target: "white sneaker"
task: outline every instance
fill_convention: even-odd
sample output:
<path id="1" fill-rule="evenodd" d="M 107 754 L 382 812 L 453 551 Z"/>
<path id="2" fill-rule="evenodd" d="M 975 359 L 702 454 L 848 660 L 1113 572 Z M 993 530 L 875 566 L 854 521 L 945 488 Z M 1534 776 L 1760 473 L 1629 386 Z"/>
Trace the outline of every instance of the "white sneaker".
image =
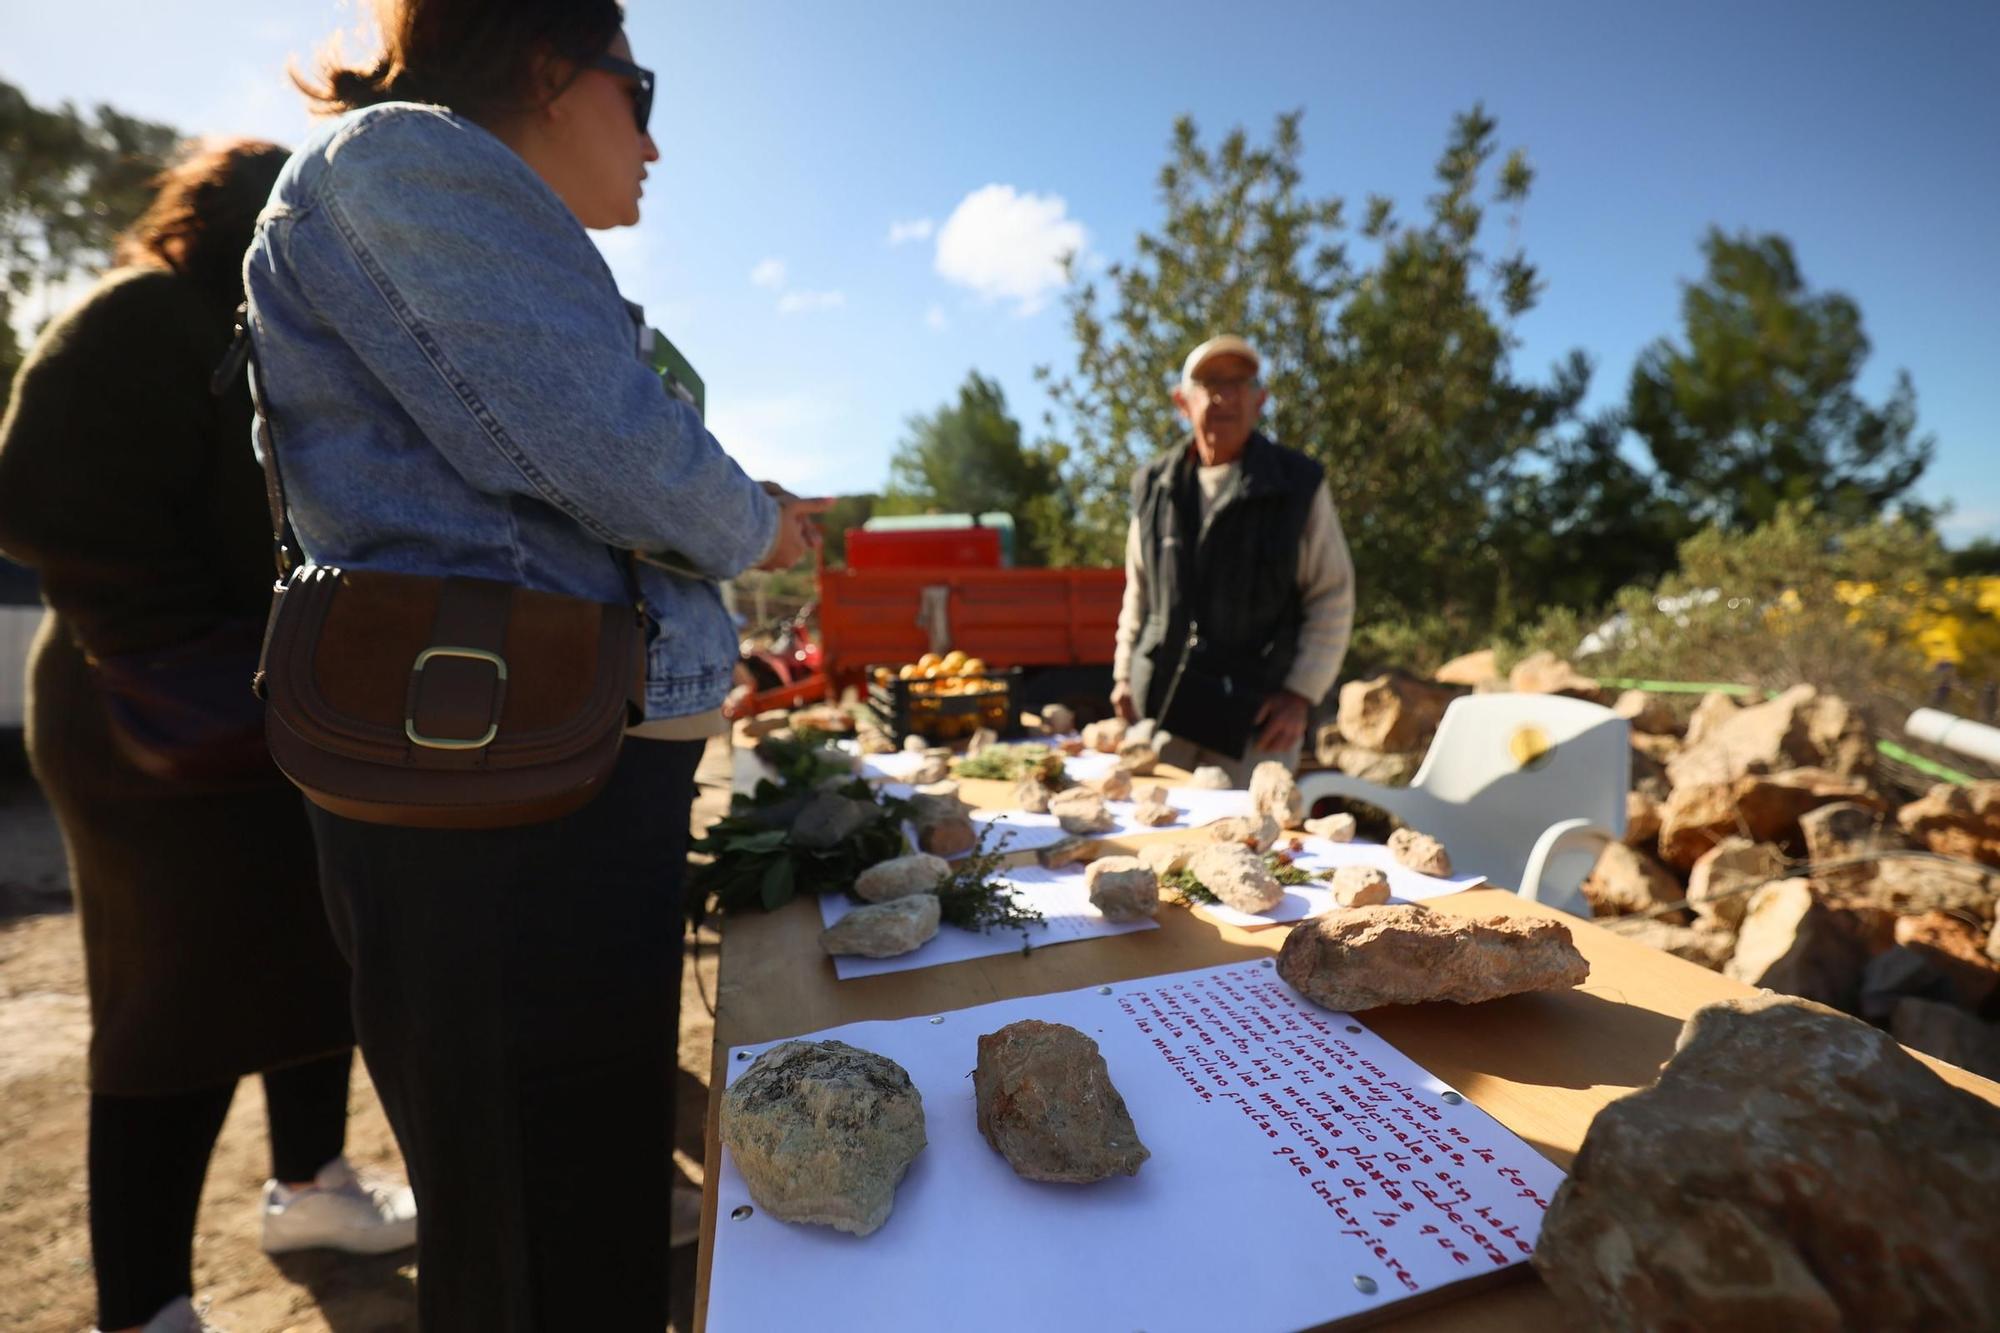
<path id="1" fill-rule="evenodd" d="M 210 1324 L 198 1314 L 189 1296 L 184 1295 L 175 1298 L 155 1313 L 140 1329 L 140 1333 L 224 1333 L 218 1326 Z"/>
<path id="2" fill-rule="evenodd" d="M 416 1206 L 409 1188 L 386 1188 L 362 1183 L 343 1155 L 319 1170 L 312 1186 L 296 1190 L 274 1180 L 266 1184 L 261 1248 L 272 1255 L 310 1248 L 329 1248 L 359 1254 L 381 1254 L 412 1246 L 417 1238 Z"/>

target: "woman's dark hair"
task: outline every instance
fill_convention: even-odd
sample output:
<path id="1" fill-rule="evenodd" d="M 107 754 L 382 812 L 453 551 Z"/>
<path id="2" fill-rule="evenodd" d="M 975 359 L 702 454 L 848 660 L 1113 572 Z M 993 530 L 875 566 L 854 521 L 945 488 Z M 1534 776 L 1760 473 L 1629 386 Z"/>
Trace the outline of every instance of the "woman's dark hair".
<path id="1" fill-rule="evenodd" d="M 366 67 L 347 67 L 336 53 L 324 61 L 316 83 L 293 72 L 293 81 L 322 112 L 337 113 L 385 101 L 407 100 L 441 105 L 475 120 L 492 120 L 543 106 L 556 91 L 544 83 L 544 61 L 551 55 L 580 64 L 605 54 L 624 21 L 619 0 L 376 0 L 375 11 L 382 44 L 378 57 Z"/>
<path id="2" fill-rule="evenodd" d="M 256 221 L 289 154 L 284 147 L 265 141 L 246 139 L 210 139 L 185 144 L 177 158 L 149 182 L 156 192 L 149 207 L 120 235 L 113 250 L 116 264 L 165 267 L 194 281 L 232 308 L 243 300 L 242 260 L 252 241 Z"/>

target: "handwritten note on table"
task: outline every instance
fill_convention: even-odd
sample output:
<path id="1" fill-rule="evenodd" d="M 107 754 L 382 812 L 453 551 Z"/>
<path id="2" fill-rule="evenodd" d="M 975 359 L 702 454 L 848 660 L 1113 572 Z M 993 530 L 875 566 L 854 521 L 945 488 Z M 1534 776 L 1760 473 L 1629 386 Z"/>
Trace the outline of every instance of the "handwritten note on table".
<path id="1" fill-rule="evenodd" d="M 1237 964 L 895 1021 L 853 1024 L 819 1033 L 890 1057 L 906 1068 L 923 1095 L 929 1143 L 899 1187 L 891 1219 L 866 1239 L 775 1220 L 756 1208 L 727 1154 L 721 1170 L 708 1326 L 719 1332 L 787 1327 L 993 1330 L 1277 1330 L 1378 1313 L 1392 1302 L 1525 1262 L 1562 1173 L 1511 1133 L 1354 1020 L 1303 1001 L 1262 964 Z M 1096 1039 L 1152 1157 L 1135 1176 L 1078 1187 L 1021 1180 L 978 1134 L 971 1079 L 978 1036 L 1025 1017 L 1070 1024 Z M 727 1065 L 733 1081 L 762 1045 L 736 1049 Z"/>
<path id="2" fill-rule="evenodd" d="M 1112 922 L 1091 905 L 1083 874 L 1068 875 L 1031 866 L 1012 869 L 999 876 L 1046 918 L 1041 924 L 982 932 L 942 924 L 936 937 L 911 953 L 882 959 L 842 956 L 833 959 L 837 979 L 842 980 L 1043 948 L 1052 945 L 1158 928 L 1156 921 Z M 819 899 L 824 926 L 829 926 L 859 905 L 841 894 L 826 894 Z"/>

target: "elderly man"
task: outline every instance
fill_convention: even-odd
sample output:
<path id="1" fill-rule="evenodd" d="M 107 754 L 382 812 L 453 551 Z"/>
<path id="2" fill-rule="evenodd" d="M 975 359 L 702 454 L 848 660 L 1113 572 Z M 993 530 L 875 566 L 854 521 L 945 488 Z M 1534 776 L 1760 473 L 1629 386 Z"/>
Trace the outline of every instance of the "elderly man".
<path id="1" fill-rule="evenodd" d="M 1354 608 L 1352 562 L 1319 464 L 1255 430 L 1265 400 L 1259 355 L 1242 337 L 1223 335 L 1202 343 L 1187 356 L 1173 399 L 1192 436 L 1139 468 L 1134 477 L 1124 599 L 1118 624 L 1112 704 L 1126 721 L 1149 717 L 1174 738 L 1163 757 L 1183 766 L 1218 765 L 1243 787 L 1256 763 L 1274 758 L 1296 769 L 1311 710 L 1333 685 L 1348 643 Z"/>

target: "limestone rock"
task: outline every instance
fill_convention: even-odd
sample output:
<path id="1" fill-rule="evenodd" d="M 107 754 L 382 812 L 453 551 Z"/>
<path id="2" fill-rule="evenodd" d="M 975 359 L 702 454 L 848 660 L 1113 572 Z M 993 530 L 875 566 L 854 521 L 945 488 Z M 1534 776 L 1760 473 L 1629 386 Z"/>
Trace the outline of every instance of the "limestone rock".
<path id="1" fill-rule="evenodd" d="M 1799 842 L 1798 820 L 1817 806 L 1848 800 L 1879 809 L 1883 802 L 1863 783 L 1811 767 L 1770 774 L 1751 774 L 1732 782 L 1675 787 L 1662 810 L 1661 859 L 1678 868 L 1689 868 L 1702 854 L 1730 835 L 1743 834 L 1754 841 Z"/>
<path id="2" fill-rule="evenodd" d="M 1061 827 L 1066 832 L 1080 835 L 1109 832 L 1116 827 L 1116 822 L 1098 793 L 1078 788 L 1074 788 L 1052 796 L 1049 803 L 1049 813 L 1056 816 Z"/>
<path id="3" fill-rule="evenodd" d="M 998 733 L 990 728 L 982 727 L 975 730 L 968 739 L 965 751 L 966 758 L 972 758 L 998 743 Z"/>
<path id="4" fill-rule="evenodd" d="M 1126 800 L 1130 798 L 1133 786 L 1131 771 L 1121 767 L 1115 767 L 1097 783 L 1098 792 L 1107 800 Z"/>
<path id="5" fill-rule="evenodd" d="M 1984 1012 L 2000 998 L 2000 969 L 1984 950 L 1984 930 L 1948 912 L 1932 911 L 1897 918 L 1893 928 L 1895 943 L 1925 956 L 1950 981 L 1951 1001 L 1967 1011 Z"/>
<path id="6" fill-rule="evenodd" d="M 1295 990 L 1331 1010 L 1358 1011 L 1385 1005 L 1432 1002 L 1476 1003 L 1522 992 L 1573 987 L 1588 979 L 1589 965 L 1575 947 L 1567 927 L 1554 920 L 1497 916 L 1482 920 L 1405 905 L 1336 909 L 1294 925 L 1280 950 L 1278 972 Z"/>
<path id="7" fill-rule="evenodd" d="M 918 893 L 935 893 L 939 884 L 952 873 L 949 865 L 943 858 L 919 852 L 879 863 L 861 872 L 854 884 L 855 895 L 868 902 L 884 902 Z"/>
<path id="8" fill-rule="evenodd" d="M 1954 1006 L 1916 998 L 1904 998 L 1896 1004 L 1888 1025 L 1896 1041 L 1990 1080 L 2000 1081 L 2000 1027 L 1980 1020 Z"/>
<path id="9" fill-rule="evenodd" d="M 1620 843 L 1611 843 L 1605 847 L 1595 865 L 1579 887 L 1594 916 L 1618 917 L 1649 911 L 1665 904 L 1679 902 L 1685 896 L 1680 881 L 1667 869 L 1645 853 Z M 1685 917 L 1677 913 L 1661 919 L 1684 925 Z"/>
<path id="10" fill-rule="evenodd" d="M 912 777 L 912 785 L 929 785 L 939 783 L 948 779 L 950 775 L 949 761 L 943 757 L 926 756 Z"/>
<path id="11" fill-rule="evenodd" d="M 1337 907 L 1346 908 L 1379 905 L 1387 903 L 1391 894 L 1387 875 L 1376 867 L 1350 864 L 1338 867 L 1331 882 L 1331 897 Z"/>
<path id="12" fill-rule="evenodd" d="M 1815 879 L 1829 873 L 1835 877 L 1850 876 L 1857 870 L 1866 875 L 1865 867 L 1844 867 L 1838 870 L 1821 871 L 1820 864 L 1885 850 L 1900 849 L 1907 845 L 1894 823 L 1880 809 L 1854 802 L 1835 802 L 1807 812 L 1799 821 L 1807 857 L 1814 865 Z"/>
<path id="13" fill-rule="evenodd" d="M 936 935 L 940 924 L 940 901 L 935 893 L 917 893 L 877 904 L 855 908 L 821 933 L 819 939 L 823 951 L 830 956 L 846 955 L 879 958 L 899 956 L 914 951 Z"/>
<path id="14" fill-rule="evenodd" d="M 1366 680 L 1351 681 L 1340 688 L 1336 724 L 1342 737 L 1350 744 L 1375 751 L 1410 751 L 1423 749 L 1434 734 L 1446 707 L 1461 691 L 1423 682 L 1395 672 Z"/>
<path id="15" fill-rule="evenodd" d="M 905 737 L 902 748 L 904 752 L 921 754 L 930 747 L 926 738 L 920 734 L 914 733 Z"/>
<path id="16" fill-rule="evenodd" d="M 1431 836 L 1410 828 L 1399 828 L 1390 833 L 1387 840 L 1388 849 L 1400 864 L 1419 873 L 1439 877 L 1449 877 L 1452 871 L 1449 855 L 1441 842 Z"/>
<path id="17" fill-rule="evenodd" d="M 1406 786 L 1421 765 L 1423 754 L 1419 752 L 1383 752 L 1348 744 L 1330 727 L 1322 730 L 1316 749 L 1317 757 L 1323 765 L 1381 786 Z"/>
<path id="18" fill-rule="evenodd" d="M 1684 743 L 1690 746 L 1699 744 L 1742 709 L 1734 696 L 1718 691 L 1705 694 L 1693 711 L 1684 734 Z"/>
<path id="19" fill-rule="evenodd" d="M 1157 915 L 1159 903 L 1158 877 L 1139 858 L 1128 856 L 1109 856 L 1090 863 L 1086 871 L 1086 882 L 1091 903 L 1110 921 L 1127 921 Z"/>
<path id="20" fill-rule="evenodd" d="M 1658 735 L 1676 735 L 1680 729 L 1677 718 L 1671 705 L 1663 697 L 1638 689 L 1626 689 L 1612 706 L 1612 711 L 1626 720 L 1633 731 Z"/>
<path id="21" fill-rule="evenodd" d="M 1356 819 L 1351 813 L 1342 812 L 1315 819 L 1309 819 L 1304 822 L 1304 828 L 1309 833 L 1336 843 L 1352 842 L 1356 832 Z"/>
<path id="22" fill-rule="evenodd" d="M 1595 680 L 1578 672 L 1571 664 L 1556 657 L 1553 653 L 1541 651 L 1524 658 L 1515 665 L 1509 675 L 1509 682 L 1514 692 L 1564 695 L 1598 702 L 1602 694 Z"/>
<path id="23" fill-rule="evenodd" d="M 1448 661 L 1433 674 L 1433 679 L 1442 684 L 1459 685 L 1474 687 L 1503 678 L 1498 668 L 1496 651 L 1490 648 L 1461 655 Z"/>
<path id="24" fill-rule="evenodd" d="M 1116 748 L 1119 767 L 1134 775 L 1144 776 L 1153 773 L 1159 763 L 1159 756 L 1155 748 L 1146 740 L 1134 741 L 1128 738 Z"/>
<path id="25" fill-rule="evenodd" d="M 1197 844 L 1185 843 L 1155 843 L 1144 844 L 1138 851 L 1138 858 L 1143 865 L 1154 872 L 1158 878 L 1185 868 L 1189 857 L 1201 847 Z"/>
<path id="26" fill-rule="evenodd" d="M 1187 786 L 1198 789 L 1229 790 L 1233 784 L 1229 774 L 1221 767 L 1204 765 L 1197 767 L 1190 776 Z"/>
<path id="27" fill-rule="evenodd" d="M 1759 996 L 1705 1007 L 1688 1020 L 1677 1052 L 1653 1087 L 1614 1102 L 1599 1113 L 1543 1221 L 1534 1263 L 1577 1327 L 1624 1330 L 1706 1329 L 1859 1330 L 1971 1329 L 2000 1327 L 2000 1268 L 1992 1200 L 2000 1195 L 2000 1109 L 1946 1084 L 1882 1033 L 1826 1008 L 1776 996 Z"/>
<path id="28" fill-rule="evenodd" d="M 1783 877 L 1787 866 L 1783 854 L 1775 845 L 1729 836 L 1700 856 L 1690 870 L 1687 896 L 1698 918 L 1711 919 L 1732 930 L 1742 922 L 1754 887 Z"/>
<path id="29" fill-rule="evenodd" d="M 1692 740 L 1668 766 L 1668 777 L 1675 787 L 1732 782 L 1751 774 L 1775 772 L 1796 767 L 1818 767 L 1845 777 L 1867 770 L 1872 757 L 1872 744 L 1861 716 L 1837 696 L 1822 694 L 1811 685 L 1799 685 L 1768 701 L 1740 709 L 1720 720 L 1711 719 L 1698 740 Z"/>
<path id="30" fill-rule="evenodd" d="M 1621 923 L 1614 932 L 1622 938 L 1630 939 L 1716 971 L 1721 971 L 1734 950 L 1736 935 L 1726 930 L 1702 929 L 1660 921 L 1642 921 L 1629 924 Z"/>
<path id="31" fill-rule="evenodd" d="M 1752 895 L 1739 931 L 1735 952 L 1724 970 L 1732 979 L 1850 1011 L 1857 1006 L 1866 951 L 1834 918 L 1831 912 L 1814 897 L 1809 880 L 1796 878 L 1767 884 Z"/>
<path id="32" fill-rule="evenodd" d="M 1261 856 L 1239 842 L 1228 842 L 1205 846 L 1188 857 L 1186 869 L 1225 905 L 1250 913 L 1268 912 L 1283 900 L 1283 889 Z"/>
<path id="33" fill-rule="evenodd" d="M 882 809 L 872 801 L 855 799 L 828 792 L 822 792 L 813 796 L 799 812 L 790 830 L 789 841 L 795 847 L 807 850 L 824 850 L 834 847 L 878 817 Z"/>
<path id="34" fill-rule="evenodd" d="M 1270 850 L 1282 833 L 1276 820 L 1266 813 L 1260 815 L 1230 817 L 1215 821 L 1201 828 L 1201 836 L 1215 842 L 1243 844 L 1260 853 Z"/>
<path id="35" fill-rule="evenodd" d="M 1990 866 L 2000 866 L 2000 780 L 1989 780 L 1966 786 L 1948 783 L 1937 784 L 1921 798 L 1904 806 L 1898 813 L 1897 822 L 1904 831 L 1938 854 L 1978 861 Z"/>
<path id="36" fill-rule="evenodd" d="M 1111 850 L 1105 842 L 1092 838 L 1071 836 L 1036 850 L 1037 863 L 1045 868 L 1060 868 L 1071 864 L 1086 863 L 1104 855 L 1111 854 Z"/>
<path id="37" fill-rule="evenodd" d="M 1291 770 L 1278 761 L 1267 761 L 1257 765 L 1252 772 L 1249 790 L 1253 809 L 1274 819 L 1283 828 L 1295 828 L 1301 825 L 1304 814 L 1303 799 Z"/>
<path id="38" fill-rule="evenodd" d="M 1052 793 L 1046 785 L 1037 778 L 1032 776 L 1019 779 L 1012 790 L 1012 800 L 1017 807 L 1024 811 L 1035 813 L 1047 813 Z"/>
<path id="39" fill-rule="evenodd" d="M 1685 749 L 1683 742 L 1674 736 L 1633 731 L 1627 736 L 1634 754 L 1633 760 L 1635 783 L 1658 773 L 1661 787 L 1665 788 L 1665 767 Z"/>
<path id="40" fill-rule="evenodd" d="M 911 819 L 916 829 L 919 849 L 945 858 L 970 851 L 977 846 L 978 838 L 969 810 L 956 794 L 955 784 L 938 784 L 953 786 L 951 794 L 915 792 L 910 799 L 912 808 Z"/>
<path id="41" fill-rule="evenodd" d="M 1076 716 L 1073 710 L 1063 704 L 1050 704 L 1043 707 L 1040 713 L 1042 731 L 1049 735 L 1066 735 L 1076 730 L 1077 726 Z"/>
<path id="42" fill-rule="evenodd" d="M 1656 842 L 1661 828 L 1661 804 L 1650 795 L 1637 791 L 1627 792 L 1627 828 L 1621 840 L 1629 847 L 1644 847 Z"/>
<path id="43" fill-rule="evenodd" d="M 988 1142 L 1023 1178 L 1054 1183 L 1086 1184 L 1120 1174 L 1132 1177 L 1149 1156 L 1095 1041 L 1072 1027 L 1027 1019 L 979 1036 L 973 1077 L 978 1127 Z"/>
<path id="44" fill-rule="evenodd" d="M 1081 735 L 1086 747 L 1101 752 L 1115 754 L 1126 733 L 1127 725 L 1121 718 L 1112 717 L 1086 725 L 1082 730 Z"/>
<path id="45" fill-rule="evenodd" d="M 1133 799 L 1137 802 L 1165 804 L 1169 803 L 1169 789 L 1163 785 L 1155 783 L 1143 788 L 1136 789 Z"/>
<path id="46" fill-rule="evenodd" d="M 1143 800 L 1134 805 L 1133 820 L 1140 824 L 1154 827 L 1174 824 L 1180 817 L 1182 812 L 1177 808 L 1159 800 Z"/>
<path id="47" fill-rule="evenodd" d="M 2000 871 L 1969 861 L 1886 859 L 1817 879 L 1827 902 L 1846 908 L 1862 907 L 1909 915 L 1932 910 L 1970 913 L 1983 920 L 2000 896 Z"/>
<path id="48" fill-rule="evenodd" d="M 764 1052 L 725 1092 L 720 1102 L 719 1133 L 756 1204 L 781 1220 L 826 1225 L 861 1237 L 872 1233 L 888 1219 L 896 1188 L 911 1162 L 926 1145 L 922 1099 L 905 1070 L 891 1059 L 833 1040 L 819 1042 L 787 1041 Z"/>

